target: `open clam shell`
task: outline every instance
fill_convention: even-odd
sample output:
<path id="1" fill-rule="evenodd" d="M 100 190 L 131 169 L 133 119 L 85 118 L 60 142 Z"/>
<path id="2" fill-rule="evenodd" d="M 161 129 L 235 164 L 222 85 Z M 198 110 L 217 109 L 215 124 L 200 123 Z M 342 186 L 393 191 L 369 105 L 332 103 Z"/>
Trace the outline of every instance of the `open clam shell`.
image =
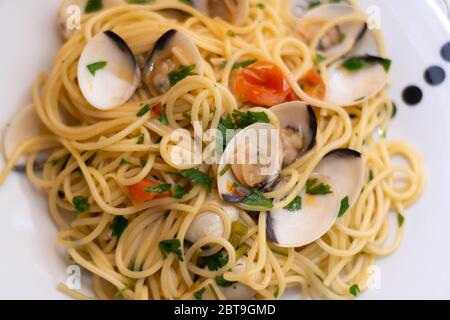
<path id="1" fill-rule="evenodd" d="M 276 115 L 280 123 L 280 132 L 283 149 L 284 157 L 283 166 L 290 165 L 314 147 L 316 141 L 317 129 L 317 120 L 313 108 L 302 101 L 293 101 L 274 106 L 269 110 Z"/>
<path id="2" fill-rule="evenodd" d="M 89 41 L 82 52 L 78 66 L 78 80 L 81 91 L 88 102 L 94 107 L 101 110 L 107 110 L 115 108 L 127 102 L 132 96 L 136 90 L 140 82 L 140 68 L 133 53 L 125 41 L 118 35 L 111 31 L 106 31 L 98 34 Z"/>
<path id="3" fill-rule="evenodd" d="M 249 0 L 191 0 L 191 5 L 201 12 L 211 17 L 219 17 L 230 23 L 237 25 L 242 25 L 245 21 L 248 15 L 249 9 Z"/>
<path id="4" fill-rule="evenodd" d="M 143 80 L 151 92 L 155 94 L 163 94 L 169 90 L 174 83 L 173 72 L 177 72 L 183 68 L 189 68 L 189 74 L 203 74 L 203 67 L 202 58 L 198 49 L 194 42 L 186 35 L 179 31 L 172 29 L 162 35 L 156 42 L 146 61 L 143 74 Z"/>

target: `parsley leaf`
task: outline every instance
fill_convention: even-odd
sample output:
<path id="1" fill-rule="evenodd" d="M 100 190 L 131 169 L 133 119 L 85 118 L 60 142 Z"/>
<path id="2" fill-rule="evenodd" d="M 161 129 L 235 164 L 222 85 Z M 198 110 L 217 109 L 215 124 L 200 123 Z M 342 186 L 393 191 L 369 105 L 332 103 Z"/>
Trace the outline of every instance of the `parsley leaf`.
<path id="1" fill-rule="evenodd" d="M 102 0 L 89 0 L 86 5 L 85 8 L 85 13 L 91 13 L 103 9 L 103 4 Z"/>
<path id="2" fill-rule="evenodd" d="M 200 261 L 199 262 L 200 266 L 207 266 L 210 271 L 216 271 L 225 266 L 228 262 L 228 256 L 225 256 L 222 251 L 220 251 L 215 254 L 211 256 L 201 257 Z"/>
<path id="3" fill-rule="evenodd" d="M 315 58 L 315 62 L 319 64 L 327 59 L 323 56 L 319 54 L 316 54 Z"/>
<path id="4" fill-rule="evenodd" d="M 268 123 L 270 122 L 268 117 L 266 113 L 264 112 L 253 112 L 249 111 L 245 112 L 241 112 L 236 110 L 233 113 L 233 117 L 235 124 L 236 128 L 242 129 L 247 127 L 255 123 Z"/>
<path id="5" fill-rule="evenodd" d="M 321 183 L 317 185 L 317 179 L 309 179 L 306 184 L 307 189 L 306 192 L 307 194 L 314 195 L 323 195 L 327 194 L 332 193 L 331 188 L 331 186 L 323 183 Z"/>
<path id="6" fill-rule="evenodd" d="M 263 193 L 258 190 L 254 188 L 251 188 L 250 191 L 251 193 L 245 197 L 242 201 L 242 203 L 252 206 L 257 206 L 267 208 L 273 208 L 273 202 L 268 199 L 264 197 Z"/>
<path id="7" fill-rule="evenodd" d="M 153 193 L 157 193 L 161 194 L 166 192 L 170 190 L 172 185 L 170 184 L 159 184 L 159 185 L 148 187 L 145 190 L 145 192 Z"/>
<path id="8" fill-rule="evenodd" d="M 181 250 L 181 244 L 179 240 L 177 239 L 172 239 L 170 240 L 165 240 L 160 242 L 159 245 L 160 250 L 164 259 L 171 253 L 173 253 L 177 255 L 180 261 L 184 261 L 183 256 L 183 254 Z"/>
<path id="9" fill-rule="evenodd" d="M 353 284 L 355 285 L 352 285 L 349 289 L 350 294 L 356 297 L 360 292 L 360 288 L 359 288 L 358 284 Z"/>
<path id="10" fill-rule="evenodd" d="M 294 198 L 294 199 L 290 204 L 283 208 L 291 212 L 300 210 L 302 207 L 302 200 L 301 196 L 298 196 Z"/>
<path id="11" fill-rule="evenodd" d="M 152 107 L 148 104 L 145 105 L 140 109 L 136 115 L 136 116 L 141 117 L 143 116 L 150 111 Z"/>
<path id="12" fill-rule="evenodd" d="M 358 71 L 365 67 L 366 65 L 366 64 L 362 59 L 358 58 L 350 58 L 345 61 L 342 64 L 344 68 L 350 71 Z"/>
<path id="13" fill-rule="evenodd" d="M 249 59 L 251 60 L 240 61 L 242 62 L 237 62 L 233 65 L 232 70 L 236 70 L 241 68 L 245 68 L 257 62 L 257 59 Z"/>
<path id="14" fill-rule="evenodd" d="M 187 193 L 184 188 L 180 185 L 176 184 L 174 188 L 173 198 L 180 199 L 182 199 L 184 195 L 188 194 Z"/>
<path id="15" fill-rule="evenodd" d="M 79 213 L 79 214 L 87 211 L 90 209 L 90 205 L 87 198 L 83 196 L 75 196 L 72 201 L 72 203 L 77 213 Z"/>
<path id="16" fill-rule="evenodd" d="M 346 197 L 341 200 L 340 207 L 338 215 L 338 217 L 342 217 L 347 211 L 349 208 L 349 199 L 347 195 Z"/>
<path id="17" fill-rule="evenodd" d="M 193 168 L 194 169 L 190 169 L 182 170 L 180 173 L 181 176 L 189 180 L 195 185 L 204 185 L 210 193 L 212 189 L 212 178 L 207 174 L 197 169 Z"/>
<path id="18" fill-rule="evenodd" d="M 133 4 L 145 4 L 154 2 L 156 0 L 127 0 L 128 3 Z"/>
<path id="19" fill-rule="evenodd" d="M 279 294 L 279 288 L 278 286 L 276 291 L 274 291 L 273 296 L 276 298 L 278 298 Z"/>
<path id="20" fill-rule="evenodd" d="M 402 227 L 402 226 L 404 223 L 405 218 L 401 213 L 397 213 L 397 218 L 398 226 L 401 227 Z"/>
<path id="21" fill-rule="evenodd" d="M 87 65 L 87 67 L 88 71 L 94 76 L 96 75 L 97 71 L 98 71 L 106 67 L 107 66 L 107 62 L 105 61 L 100 61 Z"/>
<path id="22" fill-rule="evenodd" d="M 194 293 L 194 296 L 196 300 L 202 300 L 202 296 L 206 289 L 204 288 L 203 288 L 199 290 Z"/>
<path id="23" fill-rule="evenodd" d="M 186 66 L 179 69 L 180 70 L 170 72 L 168 75 L 171 86 L 173 86 L 180 81 L 189 76 L 198 75 L 193 71 L 197 65 L 193 64 L 192 65 Z"/>
<path id="24" fill-rule="evenodd" d="M 115 236 L 118 238 L 120 238 L 125 229 L 128 225 L 128 220 L 122 216 L 115 216 L 111 225 L 111 229 L 113 230 L 113 236 Z"/>
<path id="25" fill-rule="evenodd" d="M 257 4 L 257 7 L 260 9 L 265 9 L 265 4 L 261 2 Z"/>
<path id="26" fill-rule="evenodd" d="M 161 110 L 159 121 L 164 125 L 169 125 L 169 124 L 166 114 L 166 105 L 164 105 Z"/>
<path id="27" fill-rule="evenodd" d="M 137 143 L 139 145 L 143 144 L 144 142 L 144 134 L 142 134 L 138 136 L 136 144 Z"/>
<path id="28" fill-rule="evenodd" d="M 215 281 L 218 286 L 225 287 L 229 287 L 236 283 L 236 282 L 229 281 L 225 280 L 223 275 L 220 275 L 215 277 Z"/>

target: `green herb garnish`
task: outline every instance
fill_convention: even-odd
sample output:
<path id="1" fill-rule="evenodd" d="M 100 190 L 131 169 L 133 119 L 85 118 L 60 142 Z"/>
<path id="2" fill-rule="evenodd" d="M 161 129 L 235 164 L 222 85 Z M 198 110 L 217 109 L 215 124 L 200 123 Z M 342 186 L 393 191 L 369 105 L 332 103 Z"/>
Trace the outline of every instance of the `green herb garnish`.
<path id="1" fill-rule="evenodd" d="M 229 281 L 225 280 L 223 275 L 219 276 L 217 276 L 215 277 L 215 281 L 218 286 L 225 287 L 229 287 L 236 283 L 236 282 Z"/>
<path id="2" fill-rule="evenodd" d="M 212 188 L 212 178 L 207 174 L 197 169 L 185 169 L 187 170 L 182 170 L 180 173 L 181 176 L 187 179 L 192 183 L 195 185 L 202 185 L 206 187 L 209 192 L 211 192 Z"/>
<path id="3" fill-rule="evenodd" d="M 245 68 L 257 62 L 257 59 L 249 59 L 251 60 L 240 61 L 242 62 L 237 62 L 233 65 L 232 70 L 236 70 L 241 68 Z"/>
<path id="4" fill-rule="evenodd" d="M 401 227 L 402 227 L 402 226 L 404 223 L 405 218 L 401 213 L 397 213 L 397 218 L 398 226 Z"/>
<path id="5" fill-rule="evenodd" d="M 188 194 L 187 193 L 183 187 L 177 184 L 174 188 L 173 198 L 180 199 L 182 199 L 184 195 Z"/>
<path id="6" fill-rule="evenodd" d="M 340 207 L 338 215 L 338 217 L 342 217 L 347 211 L 349 208 L 349 200 L 347 195 L 346 197 L 341 200 Z"/>
<path id="7" fill-rule="evenodd" d="M 166 114 L 166 105 L 164 105 L 161 110 L 161 111 L 160 115 L 159 120 L 162 124 L 168 126 L 166 125 L 170 125 L 169 124 Z"/>
<path id="8" fill-rule="evenodd" d="M 228 256 L 225 256 L 222 251 L 220 251 L 215 254 L 211 256 L 201 257 L 199 262 L 200 266 L 206 266 L 211 271 L 216 271 L 220 269 L 225 266 L 228 262 Z"/>
<path id="9" fill-rule="evenodd" d="M 251 188 L 250 190 L 250 194 L 245 197 L 242 201 L 242 203 L 252 206 L 256 206 L 260 207 L 269 208 L 269 209 L 273 208 L 273 203 L 269 199 L 265 198 L 262 192 L 255 188 Z"/>
<path id="10" fill-rule="evenodd" d="M 331 188 L 331 186 L 323 183 L 317 184 L 317 179 L 309 179 L 306 184 L 306 189 L 307 187 L 306 193 L 310 195 L 323 195 L 327 194 L 332 193 Z"/>
<path id="11" fill-rule="evenodd" d="M 302 200 L 301 196 L 296 196 L 292 202 L 283 208 L 291 212 L 300 210 L 302 207 Z"/>
<path id="12" fill-rule="evenodd" d="M 198 75 L 194 72 L 193 72 L 196 66 L 195 64 L 191 64 L 193 65 L 186 66 L 179 69 L 180 70 L 170 72 L 168 75 L 171 86 L 173 86 L 180 81 L 189 76 Z"/>
<path id="13" fill-rule="evenodd" d="M 77 213 L 83 213 L 89 210 L 90 209 L 90 205 L 88 201 L 88 198 L 83 196 L 75 196 L 72 201 L 72 203 Z"/>
<path id="14" fill-rule="evenodd" d="M 162 194 L 170 190 L 172 186 L 171 184 L 159 184 L 159 185 L 148 187 L 145 190 L 145 192 L 153 193 L 157 193 Z"/>
<path id="15" fill-rule="evenodd" d="M 150 111 L 152 107 L 148 104 L 145 105 L 140 109 L 136 115 L 136 116 L 141 117 L 143 116 Z"/>
<path id="16" fill-rule="evenodd" d="M 125 229 L 128 225 L 128 220 L 122 216 L 115 216 L 113 220 L 111 226 L 112 231 L 113 229 L 113 236 L 115 236 L 118 238 L 120 238 Z"/>
<path id="17" fill-rule="evenodd" d="M 358 284 L 353 284 L 355 285 L 352 285 L 349 289 L 350 294 L 356 297 L 360 292 L 360 288 L 359 288 Z"/>
<path id="18" fill-rule="evenodd" d="M 87 67 L 88 71 L 94 76 L 96 75 L 97 71 L 98 71 L 106 67 L 107 63 L 106 61 L 100 61 L 87 65 Z"/>
<path id="19" fill-rule="evenodd" d="M 196 300 L 202 300 L 202 296 L 203 294 L 206 290 L 207 289 L 203 288 L 199 290 L 194 293 L 194 296 Z"/>
<path id="20" fill-rule="evenodd" d="M 159 245 L 160 250 L 164 259 L 171 253 L 173 253 L 177 255 L 180 261 L 184 261 L 183 256 L 183 254 L 181 250 L 181 245 L 180 240 L 176 239 L 172 239 L 170 240 L 165 240 L 160 242 Z"/>
<path id="21" fill-rule="evenodd" d="M 249 111 L 245 112 L 241 112 L 236 110 L 233 113 L 233 118 L 235 125 L 236 128 L 240 129 L 245 128 L 255 123 L 269 123 L 270 121 L 266 113 L 264 112 L 253 112 Z"/>
<path id="22" fill-rule="evenodd" d="M 103 4 L 102 0 L 89 0 L 86 5 L 85 8 L 85 13 L 91 13 L 103 9 Z"/>
<path id="23" fill-rule="evenodd" d="M 139 145 L 143 144 L 144 142 L 144 134 L 142 134 L 138 136 L 136 143 Z"/>

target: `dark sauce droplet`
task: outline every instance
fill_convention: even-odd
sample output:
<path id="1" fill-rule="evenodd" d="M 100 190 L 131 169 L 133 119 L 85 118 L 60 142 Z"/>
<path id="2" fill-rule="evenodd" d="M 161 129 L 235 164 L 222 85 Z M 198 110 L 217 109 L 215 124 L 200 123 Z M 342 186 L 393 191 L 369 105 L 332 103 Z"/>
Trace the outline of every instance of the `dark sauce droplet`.
<path id="1" fill-rule="evenodd" d="M 433 66 L 428 68 L 425 72 L 424 77 L 427 83 L 433 86 L 436 86 L 443 83 L 446 77 L 446 74 L 444 69 L 438 66 Z"/>
<path id="2" fill-rule="evenodd" d="M 442 47 L 441 51 L 441 55 L 444 60 L 448 62 L 450 62 L 450 42 L 448 42 Z"/>
<path id="3" fill-rule="evenodd" d="M 408 87 L 404 89 L 402 96 L 403 99 L 405 103 L 411 106 L 416 105 L 420 103 L 423 97 L 423 93 L 421 89 L 419 87 L 415 86 L 408 86 Z"/>

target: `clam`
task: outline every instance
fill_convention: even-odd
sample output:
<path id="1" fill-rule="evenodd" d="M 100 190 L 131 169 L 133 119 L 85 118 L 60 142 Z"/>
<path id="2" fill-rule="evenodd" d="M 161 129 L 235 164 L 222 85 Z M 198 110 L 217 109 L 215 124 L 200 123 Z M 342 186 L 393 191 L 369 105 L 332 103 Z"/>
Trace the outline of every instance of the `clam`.
<path id="1" fill-rule="evenodd" d="M 327 74 L 328 92 L 328 100 L 331 102 L 341 106 L 349 106 L 361 103 L 371 98 L 381 91 L 388 83 L 389 79 L 389 72 L 391 61 L 385 58 L 369 55 L 353 56 L 341 59 L 330 66 Z"/>
<path id="2" fill-rule="evenodd" d="M 165 94 L 177 80 L 173 73 L 184 69 L 188 75 L 197 74 L 203 74 L 203 69 L 202 58 L 198 49 L 194 42 L 188 36 L 177 30 L 171 29 L 162 35 L 156 42 L 148 57 L 144 68 L 143 77 L 145 83 L 151 92 L 158 95 Z"/>
<path id="3" fill-rule="evenodd" d="M 331 187 L 331 193 L 320 195 L 308 195 L 304 189 L 299 195 L 301 198 L 301 208 L 295 211 L 291 211 L 284 208 L 276 210 L 267 215 L 267 233 L 270 240 L 274 243 L 281 247 L 300 247 L 308 244 L 322 237 L 334 224 L 336 220 L 339 208 L 339 202 L 340 200 L 335 187 L 331 179 L 325 176 L 319 175 L 312 175 L 310 179 L 315 179 L 317 183 L 322 183 Z"/>
<path id="4" fill-rule="evenodd" d="M 239 282 L 235 282 L 227 287 L 222 287 L 221 290 L 222 292 L 228 300 L 249 300 L 253 299 L 256 294 L 255 290 L 248 286 Z M 236 261 L 236 265 L 232 268 L 232 272 L 237 274 L 246 272 L 246 259 L 248 259 L 244 256 Z"/>
<path id="5" fill-rule="evenodd" d="M 242 25 L 245 21 L 248 15 L 249 9 L 249 0 L 191 0 L 191 5 L 201 12 L 211 17 L 219 17 L 228 22 L 237 25 Z"/>
<path id="6" fill-rule="evenodd" d="M 280 122 L 280 133 L 283 150 L 283 165 L 286 166 L 291 164 L 314 147 L 316 141 L 317 125 L 316 117 L 312 107 L 300 101 L 293 101 L 274 106 L 270 109 L 277 117 Z"/>
<path id="7" fill-rule="evenodd" d="M 294 209 L 290 206 L 270 212 L 267 217 L 267 233 L 272 242 L 281 247 L 300 247 L 315 241 L 324 235 L 334 224 L 339 214 L 343 214 L 354 205 L 361 191 L 364 178 L 364 162 L 360 153 L 349 149 L 338 149 L 327 154 L 319 163 L 307 183 L 307 188 L 298 195 L 300 199 Z M 312 192 L 310 188 L 322 184 L 327 190 L 316 193 Z"/>
<path id="8" fill-rule="evenodd" d="M 136 90 L 140 82 L 140 68 L 134 55 L 125 41 L 118 35 L 111 31 L 106 31 L 98 34 L 89 41 L 82 52 L 78 66 L 78 80 L 81 91 L 88 102 L 94 107 L 101 110 L 107 110 L 115 108 L 127 102 L 132 96 Z"/>
<path id="9" fill-rule="evenodd" d="M 336 189 L 340 199 L 341 200 L 348 196 L 349 209 L 354 205 L 361 192 L 364 181 L 365 171 L 365 165 L 361 155 L 359 152 L 349 149 L 337 149 L 327 154 L 319 163 L 314 170 L 314 172 L 328 177 L 332 180 L 336 187 Z"/>
<path id="10" fill-rule="evenodd" d="M 22 144 L 38 136 L 49 134 L 49 130 L 44 125 L 39 118 L 35 110 L 34 105 L 31 104 L 26 106 L 17 113 L 14 116 L 5 127 L 3 135 L 3 149 L 5 160 L 10 160 L 17 149 Z M 25 171 L 26 161 L 26 157 L 20 157 L 16 164 L 15 170 L 21 172 Z M 47 161 L 47 154 L 39 154 L 34 165 L 39 167 Z"/>
<path id="11" fill-rule="evenodd" d="M 111 8 L 115 6 L 126 4 L 126 0 L 103 0 L 99 2 L 101 6 L 97 6 L 87 5 L 94 2 L 87 0 L 64 0 L 61 4 L 59 8 L 58 15 L 58 22 L 60 33 L 65 40 L 69 39 L 72 35 L 74 31 L 80 26 L 82 16 L 89 13 Z"/>
<path id="12" fill-rule="evenodd" d="M 230 141 L 221 157 L 218 169 L 219 174 L 217 179 L 219 195 L 226 201 L 238 203 L 243 201 L 245 197 L 249 195 L 251 190 L 262 190 L 273 184 L 277 179 L 281 170 L 283 161 L 283 154 L 280 136 L 273 126 L 267 123 L 255 123 L 237 133 Z M 254 210 L 259 211 L 256 206 Z"/>
<path id="13" fill-rule="evenodd" d="M 219 237 L 223 236 L 224 231 L 224 227 L 222 219 L 218 213 L 210 211 L 205 211 L 199 213 L 194 219 L 188 229 L 185 238 L 192 243 L 194 243 L 204 237 L 209 236 L 214 236 Z M 239 209 L 230 204 L 221 203 L 220 208 L 224 210 L 228 217 L 232 222 L 239 220 Z"/>
<path id="14" fill-rule="evenodd" d="M 306 42 L 310 43 L 321 28 L 326 24 L 334 19 L 359 13 L 359 10 L 350 5 L 342 3 L 334 3 L 319 6 L 307 12 L 298 22 L 296 29 Z M 355 42 L 362 37 L 367 29 L 365 22 L 350 22 L 339 23 L 327 32 L 320 40 L 316 49 L 319 54 L 325 57 L 330 57 L 337 54 L 343 50 L 352 48 Z"/>

